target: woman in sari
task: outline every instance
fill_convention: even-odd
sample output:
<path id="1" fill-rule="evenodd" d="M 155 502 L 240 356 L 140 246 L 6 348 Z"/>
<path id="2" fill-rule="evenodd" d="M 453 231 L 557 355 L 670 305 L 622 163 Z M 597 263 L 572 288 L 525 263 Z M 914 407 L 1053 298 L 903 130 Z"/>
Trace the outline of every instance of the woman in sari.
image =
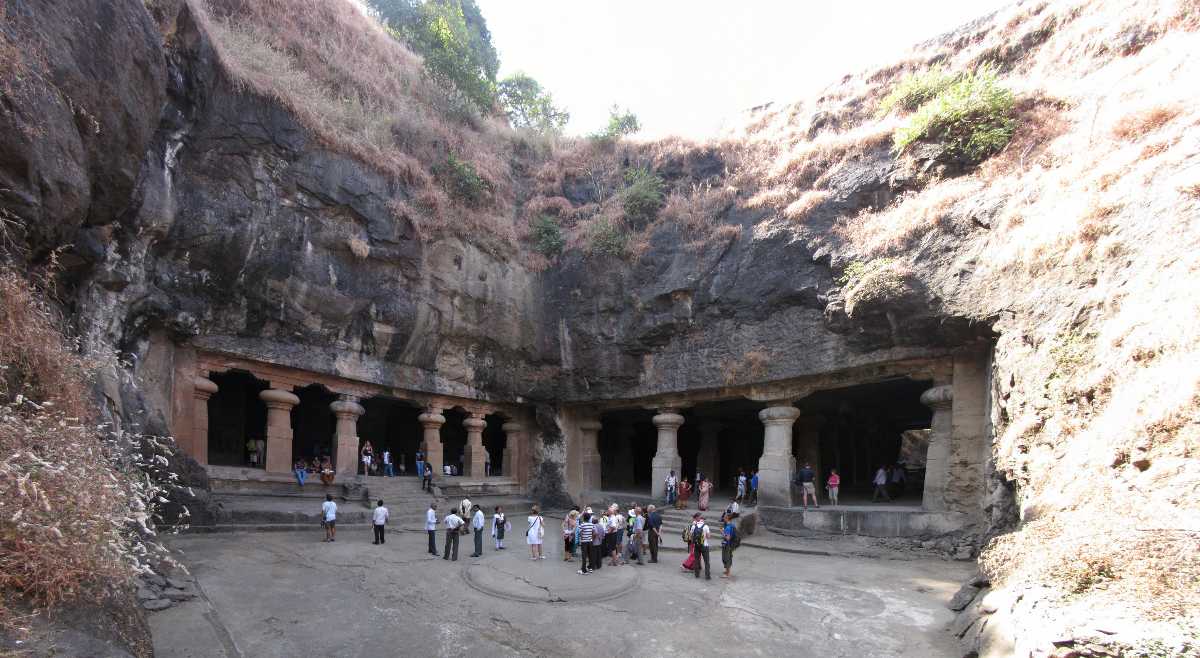
<path id="1" fill-rule="evenodd" d="M 702 478 L 697 485 L 698 497 L 698 506 L 701 511 L 708 511 L 710 493 L 713 486 L 712 483 Z"/>
<path id="2" fill-rule="evenodd" d="M 686 509 L 687 505 L 692 489 L 691 485 L 686 478 L 683 478 L 678 485 L 677 490 L 677 496 L 675 505 L 676 509 Z"/>

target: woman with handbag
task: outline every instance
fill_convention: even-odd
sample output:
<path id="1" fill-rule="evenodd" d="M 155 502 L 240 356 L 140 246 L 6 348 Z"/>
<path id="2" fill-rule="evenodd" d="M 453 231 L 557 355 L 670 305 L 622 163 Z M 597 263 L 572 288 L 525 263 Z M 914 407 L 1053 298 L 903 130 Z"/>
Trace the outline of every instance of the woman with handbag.
<path id="1" fill-rule="evenodd" d="M 542 546 L 544 535 L 544 520 L 540 513 L 540 509 L 538 505 L 534 505 L 528 518 L 527 537 L 527 542 L 531 548 L 531 560 L 546 559 L 542 551 Z"/>
<path id="2" fill-rule="evenodd" d="M 578 511 L 572 510 L 564 519 L 561 526 L 564 544 L 564 561 L 572 561 L 572 556 L 574 545 L 574 536 L 577 523 L 577 519 Z"/>

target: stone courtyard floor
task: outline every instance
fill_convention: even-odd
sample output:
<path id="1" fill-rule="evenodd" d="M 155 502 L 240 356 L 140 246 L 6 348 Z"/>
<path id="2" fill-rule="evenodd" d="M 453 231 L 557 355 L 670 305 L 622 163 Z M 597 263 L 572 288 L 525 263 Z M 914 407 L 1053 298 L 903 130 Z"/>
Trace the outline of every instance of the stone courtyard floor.
<path id="1" fill-rule="evenodd" d="M 170 542 L 196 579 L 202 597 L 150 616 L 156 655 L 162 658 L 225 656 L 547 656 L 696 655 L 929 656 L 961 655 L 946 628 L 954 616 L 944 605 L 973 570 L 973 565 L 932 559 L 887 560 L 867 557 L 807 555 L 745 546 L 736 551 L 733 580 L 720 580 L 719 548 L 713 551 L 713 580 L 696 579 L 680 570 L 681 552 L 662 552 L 659 565 L 609 567 L 587 576 L 576 574 L 579 562 L 563 563 L 560 544 L 547 543 L 547 560 L 532 561 L 520 535 L 505 552 L 492 551 L 485 537 L 485 557 L 471 560 L 471 538 L 463 538 L 458 563 L 427 555 L 424 533 L 391 532 L 385 546 L 372 545 L 369 527 L 345 528 L 333 544 L 322 542 L 319 526 L 311 532 L 231 533 L 179 536 Z"/>

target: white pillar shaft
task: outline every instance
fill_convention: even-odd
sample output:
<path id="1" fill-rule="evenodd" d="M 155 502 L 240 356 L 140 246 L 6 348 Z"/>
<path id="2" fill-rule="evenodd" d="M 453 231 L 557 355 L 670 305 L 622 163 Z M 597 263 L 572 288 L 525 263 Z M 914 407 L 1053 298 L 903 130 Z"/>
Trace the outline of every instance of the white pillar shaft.
<path id="1" fill-rule="evenodd" d="M 652 461 L 652 482 L 651 492 L 652 498 L 665 498 L 665 481 L 668 475 L 673 470 L 679 478 L 681 467 L 681 459 L 678 453 L 678 430 L 684 422 L 684 418 L 673 409 L 662 409 L 659 414 L 653 417 L 652 421 L 657 428 L 657 451 Z"/>
<path id="2" fill-rule="evenodd" d="M 260 392 L 259 397 L 267 405 L 267 428 L 265 466 L 268 473 L 286 474 L 291 472 L 293 432 L 290 416 L 291 409 L 299 402 L 299 398 L 291 392 L 280 389 L 268 389 Z"/>
<path id="3" fill-rule="evenodd" d="M 762 410 L 759 414 L 760 419 L 764 424 L 764 449 L 758 465 L 759 475 L 759 502 L 764 505 L 791 506 L 793 502 L 791 483 L 795 469 L 795 461 L 792 451 L 792 426 L 800 414 L 799 409 L 791 406 L 774 406 Z"/>
<path id="4" fill-rule="evenodd" d="M 947 509 L 945 490 L 950 462 L 950 444 L 953 432 L 952 420 L 953 388 L 949 384 L 927 390 L 921 397 L 921 402 L 933 410 L 929 443 L 926 458 L 926 472 L 923 491 L 922 506 L 930 511 L 943 511 Z"/>
<path id="5" fill-rule="evenodd" d="M 485 450 L 481 434 L 486 426 L 482 414 L 474 414 L 464 419 L 463 424 L 467 432 L 467 440 L 464 455 L 464 463 L 465 475 L 473 479 L 481 479 L 485 477 Z"/>
<path id="6" fill-rule="evenodd" d="M 439 477 L 443 475 L 443 448 L 440 436 L 440 429 L 445 422 L 445 418 L 441 413 L 441 408 L 430 407 L 417 417 L 423 429 L 422 436 L 422 443 L 425 455 L 426 461 L 430 466 L 434 477 Z"/>
<path id="7" fill-rule="evenodd" d="M 337 476 L 354 476 L 357 472 L 359 460 L 359 440 L 357 434 L 357 420 L 365 411 L 355 396 L 343 395 L 337 400 L 329 405 L 336 417 L 336 425 L 334 442 L 335 470 Z"/>

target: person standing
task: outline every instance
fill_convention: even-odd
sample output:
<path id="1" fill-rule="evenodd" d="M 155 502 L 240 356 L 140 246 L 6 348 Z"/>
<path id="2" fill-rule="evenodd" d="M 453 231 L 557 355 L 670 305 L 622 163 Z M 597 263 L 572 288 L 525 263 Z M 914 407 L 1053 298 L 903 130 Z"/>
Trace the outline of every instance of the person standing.
<path id="1" fill-rule="evenodd" d="M 736 534 L 737 530 L 732 517 L 726 514 L 723 518 L 722 537 L 722 563 L 724 568 L 724 572 L 720 578 L 730 578 L 733 561 L 733 554 Z"/>
<path id="2" fill-rule="evenodd" d="M 423 462 L 424 473 L 418 474 L 422 476 L 422 491 L 432 491 L 432 477 L 433 473 L 431 465 L 427 462 Z"/>
<path id="3" fill-rule="evenodd" d="M 662 519 L 660 514 L 654 505 L 648 505 L 646 524 L 650 556 L 650 563 L 658 563 L 658 552 L 661 540 L 661 533 Z"/>
<path id="4" fill-rule="evenodd" d="M 561 526 L 564 548 L 564 556 L 563 561 L 572 561 L 572 556 L 574 549 L 574 537 L 578 515 L 578 511 L 572 509 L 563 520 Z"/>
<path id="5" fill-rule="evenodd" d="M 692 490 L 692 488 L 687 478 L 683 478 L 679 483 L 675 505 L 676 509 L 686 509 L 688 505 L 688 501 Z"/>
<path id="6" fill-rule="evenodd" d="M 327 494 L 325 500 L 322 505 L 322 518 L 326 536 L 325 541 L 330 542 L 335 541 L 336 533 L 336 526 L 337 504 L 334 502 L 331 494 Z"/>
<path id="7" fill-rule="evenodd" d="M 491 477 L 491 459 L 490 452 L 485 451 L 485 455 L 484 468 L 485 477 Z"/>
<path id="8" fill-rule="evenodd" d="M 759 477 L 758 470 L 753 468 L 750 480 L 750 505 L 756 505 L 758 499 Z"/>
<path id="9" fill-rule="evenodd" d="M 528 520 L 528 524 L 526 536 L 528 545 L 530 546 L 532 560 L 545 559 L 545 556 L 542 551 L 542 545 L 544 537 L 544 520 L 540 513 L 540 509 L 538 505 L 533 505 Z"/>
<path id="10" fill-rule="evenodd" d="M 591 571 L 599 571 L 603 565 L 604 548 L 606 537 L 606 531 L 602 515 L 593 515 L 593 532 L 592 545 L 590 546 L 591 556 Z"/>
<path id="11" fill-rule="evenodd" d="M 890 502 L 891 499 L 887 491 L 888 475 L 885 467 L 880 465 L 873 479 L 874 489 L 872 498 L 872 502 L 876 502 L 881 494 L 886 502 Z"/>
<path id="12" fill-rule="evenodd" d="M 387 477 L 394 477 L 394 469 L 390 450 L 385 448 L 382 454 L 382 461 L 384 469 L 384 475 Z"/>
<path id="13" fill-rule="evenodd" d="M 671 470 L 665 481 L 667 502 L 668 505 L 672 505 L 675 503 L 678 491 L 677 492 L 678 481 L 676 477 L 675 472 Z"/>
<path id="14" fill-rule="evenodd" d="M 482 557 L 482 540 L 485 523 L 484 515 L 479 505 L 474 505 L 471 526 L 474 536 L 474 553 L 470 556 L 474 558 Z"/>
<path id="15" fill-rule="evenodd" d="M 631 548 L 633 553 L 636 553 L 636 564 L 640 565 L 644 565 L 645 537 L 645 519 L 641 507 L 635 507 L 634 511 L 635 515 L 634 519 L 633 534 L 631 538 Z"/>
<path id="16" fill-rule="evenodd" d="M 428 535 L 428 553 L 437 557 L 438 553 L 436 543 L 436 532 L 438 520 L 436 511 L 437 507 L 436 503 L 431 503 L 426 514 L 426 518 L 425 529 Z"/>
<path id="17" fill-rule="evenodd" d="M 491 530 L 491 534 L 495 541 L 495 550 L 505 550 L 503 543 L 506 529 L 506 518 L 501 506 L 496 506 L 494 509 L 493 521 Z"/>
<path id="18" fill-rule="evenodd" d="M 702 511 L 707 511 L 709 506 L 709 498 L 713 484 L 707 480 L 702 480 L 697 484 L 698 498 L 698 508 Z"/>
<path id="19" fill-rule="evenodd" d="M 578 574 L 585 575 L 592 572 L 592 568 L 589 566 L 592 558 L 592 548 L 594 533 L 594 526 L 591 520 L 591 514 L 586 512 L 581 517 L 578 527 L 578 532 L 581 561 L 581 565 Z"/>
<path id="20" fill-rule="evenodd" d="M 373 523 L 374 539 L 373 544 L 378 545 L 385 543 L 385 526 L 389 516 L 389 512 L 388 508 L 384 506 L 384 501 L 381 499 L 377 501 L 377 506 L 373 511 L 372 519 Z"/>
<path id="21" fill-rule="evenodd" d="M 415 454 L 415 474 L 420 478 L 424 478 L 425 474 L 424 453 L 419 447 Z M 424 491 L 424 482 L 423 481 L 422 486 Z"/>
<path id="22" fill-rule="evenodd" d="M 458 550 L 459 546 L 460 530 L 466 522 L 452 509 L 444 520 L 445 530 L 446 534 L 445 539 L 445 547 L 443 558 L 445 560 L 457 561 Z"/>
<path id="23" fill-rule="evenodd" d="M 695 552 L 694 574 L 696 578 L 700 578 L 701 565 L 702 561 L 706 579 L 711 580 L 710 553 L 709 547 L 710 531 L 701 514 L 698 512 L 693 515 L 693 524 L 691 530 L 692 541 Z"/>
<path id="24" fill-rule="evenodd" d="M 809 497 L 811 496 L 814 506 L 819 509 L 819 502 L 816 494 L 815 485 L 815 473 L 810 464 L 805 462 L 802 468 L 797 472 L 796 479 L 802 490 L 802 494 L 803 508 L 807 510 Z"/>
<path id="25" fill-rule="evenodd" d="M 838 497 L 840 482 L 840 477 L 837 472 L 837 469 L 830 469 L 830 475 L 827 481 L 827 490 L 830 503 L 835 506 L 838 505 Z"/>
<path id="26" fill-rule="evenodd" d="M 735 500 L 739 502 L 743 501 L 746 495 L 748 482 L 745 474 L 742 469 L 738 469 L 736 481 L 736 493 Z M 701 509 L 705 509 L 703 506 Z"/>
<path id="27" fill-rule="evenodd" d="M 322 460 L 320 468 L 320 479 L 323 485 L 327 486 L 333 484 L 335 479 L 335 473 L 332 462 L 328 456 L 324 456 Z"/>
<path id="28" fill-rule="evenodd" d="M 294 464 L 294 473 L 300 487 L 304 487 L 307 474 L 307 468 L 303 459 L 299 459 Z"/>
<path id="29" fill-rule="evenodd" d="M 459 516 L 465 520 L 471 517 L 473 505 L 469 498 L 464 497 L 461 501 L 458 508 Z"/>

